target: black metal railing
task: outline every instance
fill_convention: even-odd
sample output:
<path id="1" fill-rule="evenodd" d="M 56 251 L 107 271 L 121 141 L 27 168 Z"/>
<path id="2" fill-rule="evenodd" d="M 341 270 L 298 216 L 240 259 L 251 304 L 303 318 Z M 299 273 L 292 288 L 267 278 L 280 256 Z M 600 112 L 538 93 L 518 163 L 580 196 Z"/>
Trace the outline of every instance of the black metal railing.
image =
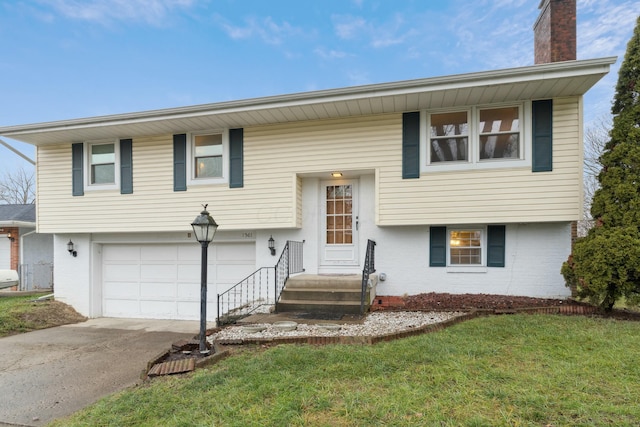
<path id="1" fill-rule="evenodd" d="M 220 326 L 232 323 L 251 314 L 263 306 L 276 304 L 287 280 L 291 274 L 303 272 L 303 242 L 287 241 L 277 264 L 273 267 L 262 267 L 226 291 L 217 295 L 217 325 Z M 273 301 L 269 298 L 273 296 Z"/>
<path id="2" fill-rule="evenodd" d="M 370 274 L 376 272 L 375 265 L 375 250 L 376 242 L 369 239 L 367 243 L 366 253 L 362 275 L 361 294 L 361 306 L 360 310 L 361 314 L 364 314 L 365 306 L 365 301 L 366 295 L 369 285 L 369 278 Z"/>
<path id="3" fill-rule="evenodd" d="M 259 308 L 264 305 L 270 305 L 269 300 L 270 290 L 275 282 L 274 271 L 274 267 L 264 267 L 259 269 L 226 291 L 217 295 L 218 314 L 217 319 L 218 327 L 227 324 L 232 323 L 239 319 L 247 316 Z"/>
<path id="4" fill-rule="evenodd" d="M 287 281 L 291 274 L 294 274 L 304 272 L 303 259 L 303 249 L 304 241 L 300 242 L 294 241 L 287 241 L 279 260 L 275 267 L 275 290 L 274 299 L 276 306 Z"/>

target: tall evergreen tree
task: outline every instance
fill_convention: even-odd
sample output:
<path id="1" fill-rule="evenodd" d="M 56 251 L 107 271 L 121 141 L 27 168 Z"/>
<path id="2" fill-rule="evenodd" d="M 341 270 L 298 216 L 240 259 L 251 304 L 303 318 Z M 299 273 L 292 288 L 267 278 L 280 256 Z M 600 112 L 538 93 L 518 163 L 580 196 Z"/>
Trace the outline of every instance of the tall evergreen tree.
<path id="1" fill-rule="evenodd" d="M 602 169 L 598 177 L 600 187 L 594 194 L 591 212 L 596 224 L 585 237 L 576 242 L 572 256 L 563 264 L 562 272 L 568 285 L 576 288 L 579 296 L 587 298 L 600 305 L 606 310 L 611 310 L 618 299 L 624 297 L 628 304 L 640 304 L 640 17 L 638 17 L 632 38 L 628 43 L 624 60 L 621 66 L 612 107 L 613 121 L 610 137 L 600 158 Z"/>

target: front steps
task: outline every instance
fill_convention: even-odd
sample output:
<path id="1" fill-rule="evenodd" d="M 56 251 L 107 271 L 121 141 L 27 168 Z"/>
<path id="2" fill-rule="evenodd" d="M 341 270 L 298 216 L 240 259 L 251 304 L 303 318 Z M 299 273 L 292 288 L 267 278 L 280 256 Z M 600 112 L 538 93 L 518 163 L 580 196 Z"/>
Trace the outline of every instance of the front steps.
<path id="1" fill-rule="evenodd" d="M 361 291 L 362 275 L 315 275 L 303 274 L 289 278 L 279 300 L 276 305 L 276 312 L 294 312 L 344 314 L 360 314 L 361 304 Z M 373 274 L 370 277 L 370 285 L 365 296 L 365 313 L 369 308 L 372 300 L 375 296 L 375 286 L 377 282 L 377 275 Z"/>

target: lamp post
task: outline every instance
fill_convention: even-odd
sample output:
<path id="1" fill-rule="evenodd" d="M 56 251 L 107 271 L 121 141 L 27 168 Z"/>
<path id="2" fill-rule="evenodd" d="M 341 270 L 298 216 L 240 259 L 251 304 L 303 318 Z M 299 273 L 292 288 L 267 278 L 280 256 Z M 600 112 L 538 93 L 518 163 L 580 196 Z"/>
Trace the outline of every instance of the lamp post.
<path id="1" fill-rule="evenodd" d="M 200 243 L 202 248 L 201 263 L 201 298 L 200 323 L 199 350 L 201 354 L 209 353 L 206 344 L 206 315 L 207 293 L 207 269 L 208 247 L 213 238 L 218 227 L 218 225 L 206 210 L 208 205 L 205 204 L 200 215 L 196 217 L 191 225 L 193 229 L 196 240 Z"/>

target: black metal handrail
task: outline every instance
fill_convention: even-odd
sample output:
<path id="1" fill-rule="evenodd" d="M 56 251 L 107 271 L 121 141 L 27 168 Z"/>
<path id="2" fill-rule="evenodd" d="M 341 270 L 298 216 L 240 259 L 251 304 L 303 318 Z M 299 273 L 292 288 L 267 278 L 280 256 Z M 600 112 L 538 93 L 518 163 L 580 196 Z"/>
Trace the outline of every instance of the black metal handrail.
<path id="1" fill-rule="evenodd" d="M 360 310 L 361 314 L 364 314 L 365 302 L 366 293 L 368 288 L 370 274 L 376 272 L 375 265 L 375 250 L 376 242 L 369 239 L 367 243 L 366 253 L 363 270 L 362 276 L 361 297 L 361 306 Z"/>
<path id="2" fill-rule="evenodd" d="M 270 284 L 275 282 L 274 277 L 273 279 L 275 267 L 262 267 L 229 289 L 222 293 L 217 295 L 217 307 L 218 305 L 217 325 L 220 326 L 231 323 L 241 318 L 249 315 L 263 305 L 269 305 Z"/>
<path id="3" fill-rule="evenodd" d="M 292 240 L 287 240 L 287 244 L 285 246 L 275 267 L 276 271 L 275 300 L 277 308 L 278 304 L 278 301 L 287 281 L 292 274 L 301 273 L 304 271 L 303 258 L 303 252 L 304 240 L 301 242 L 295 242 Z"/>
<path id="4" fill-rule="evenodd" d="M 229 289 L 217 295 L 217 325 L 220 326 L 234 322 L 252 313 L 262 306 L 275 304 L 278 300 L 286 282 L 291 274 L 303 272 L 303 242 L 287 241 L 277 264 L 273 267 L 262 267 Z M 270 302 L 270 296 L 275 296 L 274 300 Z"/>
<path id="5" fill-rule="evenodd" d="M 304 240 L 300 242 L 296 241 L 287 241 L 279 260 L 275 267 L 275 289 L 274 300 L 276 304 L 280 298 L 281 294 L 290 275 L 293 274 L 304 272 L 303 259 L 303 246 L 305 241 Z"/>

